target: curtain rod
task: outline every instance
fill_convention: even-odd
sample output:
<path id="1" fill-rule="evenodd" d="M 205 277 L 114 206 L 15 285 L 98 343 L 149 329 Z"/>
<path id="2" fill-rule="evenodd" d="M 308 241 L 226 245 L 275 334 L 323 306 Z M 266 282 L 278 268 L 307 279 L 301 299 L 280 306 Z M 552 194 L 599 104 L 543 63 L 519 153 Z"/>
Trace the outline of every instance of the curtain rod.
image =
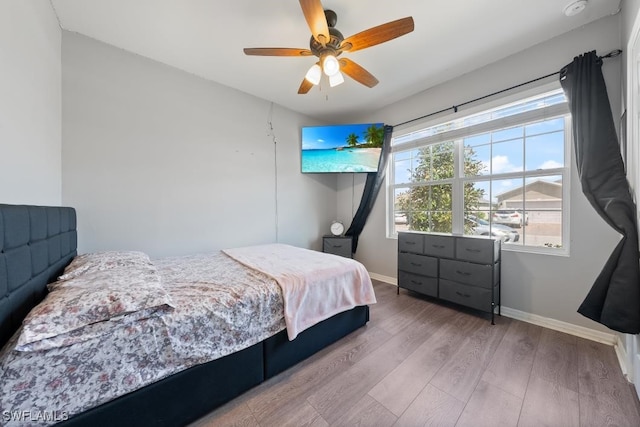
<path id="1" fill-rule="evenodd" d="M 557 71 L 513 86 L 497 91 L 453 106 L 412 119 L 406 121 L 393 126 L 395 127 L 400 126 L 430 117 L 447 111 L 452 110 L 456 113 L 458 112 L 458 108 L 511 90 L 545 79 L 552 76 L 560 74 L 561 71 Z M 622 53 L 622 49 L 616 49 L 598 58 L 601 60 L 616 57 Z"/>

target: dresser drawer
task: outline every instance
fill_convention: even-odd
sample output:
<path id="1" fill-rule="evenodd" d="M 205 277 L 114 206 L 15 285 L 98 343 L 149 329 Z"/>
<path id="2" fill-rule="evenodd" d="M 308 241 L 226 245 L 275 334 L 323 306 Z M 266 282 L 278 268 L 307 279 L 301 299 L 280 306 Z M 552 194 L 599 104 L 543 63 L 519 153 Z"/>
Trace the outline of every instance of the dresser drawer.
<path id="1" fill-rule="evenodd" d="M 462 260 L 486 264 L 490 264 L 498 260 L 496 255 L 499 242 L 492 239 L 476 238 L 458 238 L 456 242 L 456 258 Z"/>
<path id="2" fill-rule="evenodd" d="M 424 244 L 424 254 L 440 257 L 450 258 L 454 258 L 454 239 L 448 236 L 425 235 Z"/>
<path id="3" fill-rule="evenodd" d="M 492 312 L 492 289 L 490 289 L 474 286 L 467 285 L 443 279 L 440 278 L 439 297 L 446 300 L 473 308 L 487 312 Z"/>
<path id="4" fill-rule="evenodd" d="M 444 259 L 440 261 L 440 277 L 446 279 L 466 284 L 488 288 L 492 288 L 497 282 L 499 278 L 497 272 L 498 264 L 494 265 L 486 265 L 454 260 L 446 260 Z"/>
<path id="5" fill-rule="evenodd" d="M 422 234 L 412 233 L 398 233 L 398 250 L 401 252 L 408 252 L 422 254 L 424 247 L 424 239 Z"/>
<path id="6" fill-rule="evenodd" d="M 438 278 L 422 276 L 409 273 L 402 271 L 398 271 L 398 286 L 402 288 L 409 289 L 425 295 L 436 297 L 438 296 Z"/>
<path id="7" fill-rule="evenodd" d="M 398 269 L 404 271 L 426 276 L 437 277 L 438 275 L 438 259 L 421 255 L 409 253 L 400 253 L 398 256 Z"/>
<path id="8" fill-rule="evenodd" d="M 352 239 L 349 237 L 346 238 L 342 237 L 323 237 L 323 252 L 350 258 L 352 257 Z"/>

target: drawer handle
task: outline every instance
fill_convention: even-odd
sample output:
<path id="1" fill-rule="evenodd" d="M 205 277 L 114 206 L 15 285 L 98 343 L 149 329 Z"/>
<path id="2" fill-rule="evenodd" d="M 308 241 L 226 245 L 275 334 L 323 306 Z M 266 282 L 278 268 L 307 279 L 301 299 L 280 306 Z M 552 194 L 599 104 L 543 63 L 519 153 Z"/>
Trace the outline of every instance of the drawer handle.
<path id="1" fill-rule="evenodd" d="M 443 249 L 446 247 L 443 245 L 432 244 L 432 247 L 439 249 Z"/>
<path id="2" fill-rule="evenodd" d="M 461 270 L 456 270 L 456 274 L 457 273 L 464 276 L 469 276 L 472 274 L 468 272 L 459 271 Z"/>
<path id="3" fill-rule="evenodd" d="M 412 280 L 411 279 L 411 283 L 415 285 L 422 285 L 423 283 L 418 281 Z"/>
<path id="4" fill-rule="evenodd" d="M 333 244 L 332 247 L 335 248 L 341 248 L 342 246 L 342 244 L 337 244 L 339 245 Z"/>
<path id="5" fill-rule="evenodd" d="M 413 266 L 417 267 L 421 267 L 422 265 L 423 264 L 413 262 L 409 263 Z"/>
<path id="6" fill-rule="evenodd" d="M 408 241 L 406 242 L 405 243 L 405 244 L 410 245 L 414 245 L 417 243 L 412 241 Z"/>
<path id="7" fill-rule="evenodd" d="M 468 294 L 464 294 L 458 291 L 456 291 L 456 294 L 462 297 L 468 298 L 471 296 Z"/>
<path id="8" fill-rule="evenodd" d="M 481 251 L 480 249 L 476 249 L 466 248 L 466 251 L 476 253 L 482 252 Z"/>

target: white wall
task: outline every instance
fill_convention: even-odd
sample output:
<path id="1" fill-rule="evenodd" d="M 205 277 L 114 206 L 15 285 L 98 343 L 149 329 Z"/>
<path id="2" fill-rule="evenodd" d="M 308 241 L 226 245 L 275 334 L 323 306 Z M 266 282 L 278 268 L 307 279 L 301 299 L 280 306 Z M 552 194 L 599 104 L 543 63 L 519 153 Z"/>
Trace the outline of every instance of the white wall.
<path id="1" fill-rule="evenodd" d="M 0 203 L 59 205 L 61 201 L 61 31 L 50 2 L 39 0 L 4 1 L 0 1 Z"/>
<path id="2" fill-rule="evenodd" d="M 577 325 L 604 331 L 609 330 L 580 315 L 576 311 L 617 241 L 618 237 L 595 212 L 582 194 L 574 165 L 571 180 L 570 216 L 570 256 L 566 257 L 507 251 L 503 251 L 502 278 L 502 299 L 505 307 Z M 621 47 L 620 32 L 620 16 L 607 17 L 443 84 L 387 107 L 368 117 L 351 117 L 355 121 L 379 121 L 391 124 L 399 123 L 554 72 L 571 62 L 575 56 L 595 49 L 600 55 Z M 356 256 L 371 272 L 394 278 L 397 274 L 397 240 L 385 238 L 386 212 L 386 195 L 382 191 L 361 237 Z M 352 177 L 341 177 L 338 181 L 338 212 L 340 217 L 349 219 L 353 202 L 357 206 L 365 178 L 357 176 L 355 195 L 352 199 Z M 606 61 L 603 67 L 614 117 L 620 117 L 620 58 Z M 573 157 L 570 164 L 575 165 Z M 467 110 L 460 110 L 461 115 Z"/>
<path id="3" fill-rule="evenodd" d="M 213 250 L 228 247 L 278 241 L 316 249 L 320 247 L 320 237 L 336 214 L 336 178 L 332 176 L 313 176 L 300 174 L 300 126 L 315 123 L 309 118 L 240 92 L 76 34 L 63 31 L 63 114 L 63 202 L 78 209 L 80 252 L 111 249 L 135 249 L 145 251 L 153 257 Z M 277 219 L 275 148 L 277 153 Z M 277 142 L 274 146 L 269 119 Z"/>

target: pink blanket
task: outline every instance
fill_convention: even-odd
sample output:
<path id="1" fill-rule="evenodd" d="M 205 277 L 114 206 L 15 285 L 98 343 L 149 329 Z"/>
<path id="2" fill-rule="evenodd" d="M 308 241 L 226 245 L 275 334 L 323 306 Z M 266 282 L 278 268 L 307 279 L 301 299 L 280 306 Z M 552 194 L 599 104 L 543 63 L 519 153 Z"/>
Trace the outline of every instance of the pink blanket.
<path id="1" fill-rule="evenodd" d="M 275 279 L 282 289 L 284 301 L 284 315 L 289 340 L 293 340 L 300 332 L 329 317 L 357 306 L 376 303 L 376 299 L 370 278 L 364 266 L 355 260 L 282 244 L 263 245 L 222 250 L 227 255 L 250 268 L 257 270 Z"/>

